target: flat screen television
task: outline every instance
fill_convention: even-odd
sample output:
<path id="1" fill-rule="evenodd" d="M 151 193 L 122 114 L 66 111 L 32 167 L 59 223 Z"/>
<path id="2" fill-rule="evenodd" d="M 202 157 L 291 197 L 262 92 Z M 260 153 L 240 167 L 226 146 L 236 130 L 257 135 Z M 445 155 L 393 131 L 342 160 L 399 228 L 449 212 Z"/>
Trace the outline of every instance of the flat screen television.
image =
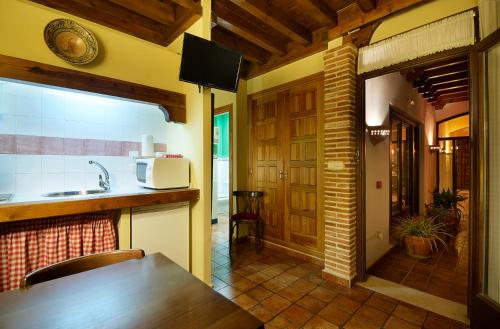
<path id="1" fill-rule="evenodd" d="M 240 68 L 242 60 L 242 54 L 228 49 L 217 43 L 186 33 L 185 32 L 184 36 L 181 66 L 179 80 L 203 86 L 235 92 L 237 91 L 238 87 Z"/>

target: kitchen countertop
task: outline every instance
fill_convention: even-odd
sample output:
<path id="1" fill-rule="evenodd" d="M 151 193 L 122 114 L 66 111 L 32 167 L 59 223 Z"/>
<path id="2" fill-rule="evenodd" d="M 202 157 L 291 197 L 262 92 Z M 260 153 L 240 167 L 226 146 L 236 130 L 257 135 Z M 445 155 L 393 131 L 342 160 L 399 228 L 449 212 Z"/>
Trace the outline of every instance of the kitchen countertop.
<path id="1" fill-rule="evenodd" d="M 199 199 L 199 189 L 189 188 L 162 190 L 154 190 L 139 187 L 129 190 L 113 190 L 109 192 L 100 194 L 72 196 L 64 197 L 44 197 L 40 195 L 19 194 L 14 196 L 8 201 L 0 202 L 0 222 L 23 220 L 84 213 L 126 208 L 150 205 L 194 201 Z"/>

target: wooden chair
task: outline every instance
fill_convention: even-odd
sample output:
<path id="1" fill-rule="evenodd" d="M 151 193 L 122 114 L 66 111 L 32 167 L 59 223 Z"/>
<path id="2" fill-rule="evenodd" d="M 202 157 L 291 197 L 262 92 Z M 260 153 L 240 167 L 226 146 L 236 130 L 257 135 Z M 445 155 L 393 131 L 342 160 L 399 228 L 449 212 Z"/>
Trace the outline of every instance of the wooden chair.
<path id="1" fill-rule="evenodd" d="M 236 213 L 230 217 L 229 224 L 229 249 L 230 255 L 232 248 L 232 239 L 235 227 L 236 229 L 236 243 L 238 242 L 239 234 L 239 224 L 242 223 L 253 226 L 255 233 L 255 242 L 256 252 L 259 253 L 262 246 L 261 237 L 262 239 L 263 221 L 260 215 L 260 207 L 264 193 L 257 191 L 234 191 L 232 196 L 236 197 Z"/>
<path id="2" fill-rule="evenodd" d="M 107 252 L 83 256 L 67 260 L 44 267 L 31 272 L 21 279 L 20 286 L 22 288 L 26 288 L 35 284 L 63 277 L 98 268 L 133 259 L 139 259 L 143 258 L 145 254 L 143 250 L 137 249 L 133 249 L 129 250 L 118 250 Z"/>

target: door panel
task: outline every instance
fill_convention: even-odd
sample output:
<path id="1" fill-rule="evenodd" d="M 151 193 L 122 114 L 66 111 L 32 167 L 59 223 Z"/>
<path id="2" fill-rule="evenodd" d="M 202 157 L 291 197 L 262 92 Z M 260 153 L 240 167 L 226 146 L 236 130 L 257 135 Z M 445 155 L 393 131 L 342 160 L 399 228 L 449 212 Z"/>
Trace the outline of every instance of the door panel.
<path id="1" fill-rule="evenodd" d="M 252 139 L 253 189 L 265 192 L 264 193 L 261 215 L 265 224 L 264 235 L 280 239 L 283 239 L 283 185 L 279 176 L 282 171 L 282 157 L 280 151 L 281 136 L 277 133 L 279 131 L 280 117 L 278 110 L 277 98 L 271 95 L 253 99 L 250 104 L 252 117 Z"/>
<path id="2" fill-rule="evenodd" d="M 285 224 L 285 240 L 305 248 L 320 249 L 318 235 L 318 216 L 317 201 L 318 197 L 317 176 L 318 157 L 317 144 L 317 116 L 318 112 L 317 105 L 317 96 L 318 88 L 316 84 L 304 87 L 291 89 L 287 94 L 284 110 L 289 129 L 286 133 L 284 144 L 288 146 L 285 156 L 285 187 L 286 195 Z"/>
<path id="3" fill-rule="evenodd" d="M 473 157 L 471 176 L 471 212 L 475 218 L 473 222 L 471 238 L 472 255 L 470 264 L 471 280 L 471 327 L 481 329 L 497 328 L 500 321 L 500 178 L 499 170 L 500 164 L 500 79 L 500 29 L 496 31 L 476 45 L 472 57 L 473 92 L 472 133 L 471 153 Z"/>

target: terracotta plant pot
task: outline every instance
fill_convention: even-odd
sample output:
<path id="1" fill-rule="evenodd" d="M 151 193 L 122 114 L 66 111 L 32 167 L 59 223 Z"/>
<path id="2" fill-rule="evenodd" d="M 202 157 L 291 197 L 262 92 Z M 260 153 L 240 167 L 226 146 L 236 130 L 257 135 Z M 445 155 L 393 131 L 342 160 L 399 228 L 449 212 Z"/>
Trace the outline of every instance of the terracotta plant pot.
<path id="1" fill-rule="evenodd" d="M 431 257 L 433 239 L 429 238 L 425 238 L 414 236 L 405 236 L 404 241 L 407 255 L 419 259 L 426 259 Z"/>

